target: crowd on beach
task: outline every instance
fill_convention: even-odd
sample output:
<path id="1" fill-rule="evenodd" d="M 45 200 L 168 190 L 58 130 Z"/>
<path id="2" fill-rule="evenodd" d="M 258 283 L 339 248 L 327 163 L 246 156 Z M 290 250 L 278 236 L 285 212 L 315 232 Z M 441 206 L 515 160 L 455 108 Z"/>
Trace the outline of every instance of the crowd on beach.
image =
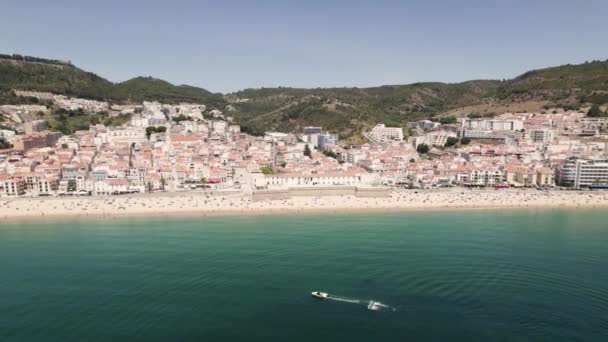
<path id="1" fill-rule="evenodd" d="M 0 217 L 5 219 L 63 217 L 106 217 L 164 215 L 257 215 L 280 213 L 342 212 L 351 211 L 388 211 L 438 209 L 509 208 L 593 208 L 608 207 L 608 192 L 598 191 L 551 191 L 529 190 L 468 190 L 454 189 L 450 191 L 428 191 L 392 190 L 388 197 L 322 196 L 306 196 L 275 200 L 253 201 L 250 197 L 239 194 L 226 196 L 197 193 L 185 193 L 179 196 L 159 196 L 154 194 L 145 196 L 77 197 L 51 198 L 0 198 Z"/>

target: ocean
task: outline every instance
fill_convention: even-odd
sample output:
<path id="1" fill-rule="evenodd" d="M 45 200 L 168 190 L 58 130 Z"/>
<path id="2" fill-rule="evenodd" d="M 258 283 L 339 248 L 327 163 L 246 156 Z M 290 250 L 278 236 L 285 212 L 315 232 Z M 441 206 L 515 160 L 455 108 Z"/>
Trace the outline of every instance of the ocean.
<path id="1" fill-rule="evenodd" d="M 92 219 L 0 223 L 0 341 L 608 341 L 608 213 L 604 210 L 467 210 L 356 214 L 217 217 Z M 325 300 L 312 298 L 311 290 L 328 292 L 333 298 Z M 378 310 L 368 310 L 369 301 L 382 303 Z"/>

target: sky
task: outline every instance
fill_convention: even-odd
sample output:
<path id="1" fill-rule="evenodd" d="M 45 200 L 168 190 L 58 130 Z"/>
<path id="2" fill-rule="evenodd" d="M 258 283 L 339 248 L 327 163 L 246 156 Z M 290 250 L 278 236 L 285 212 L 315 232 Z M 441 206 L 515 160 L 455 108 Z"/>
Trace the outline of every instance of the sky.
<path id="1" fill-rule="evenodd" d="M 458 82 L 473 79 L 496 79 L 511 78 L 532 69 L 571 63 L 608 59 L 608 0 L 420 0 L 402 1 L 312 0 L 300 1 L 282 0 L 148 1 L 132 0 L 77 1 L 61 0 L 0 0 L 0 53 L 15 53 L 47 58 L 69 60 L 79 67 L 115 82 L 120 82 L 138 76 L 153 76 L 177 84 L 189 84 L 224 93 L 250 88 L 285 86 L 296 87 L 361 87 L 429 81 Z"/>

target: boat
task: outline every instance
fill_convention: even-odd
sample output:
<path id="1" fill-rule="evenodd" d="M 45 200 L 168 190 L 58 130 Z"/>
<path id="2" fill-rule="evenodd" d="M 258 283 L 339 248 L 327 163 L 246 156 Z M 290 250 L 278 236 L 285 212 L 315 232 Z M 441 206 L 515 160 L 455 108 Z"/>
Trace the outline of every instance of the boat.
<path id="1" fill-rule="evenodd" d="M 312 296 L 319 299 L 327 299 L 329 296 L 329 294 L 324 292 L 315 291 L 311 293 Z"/>

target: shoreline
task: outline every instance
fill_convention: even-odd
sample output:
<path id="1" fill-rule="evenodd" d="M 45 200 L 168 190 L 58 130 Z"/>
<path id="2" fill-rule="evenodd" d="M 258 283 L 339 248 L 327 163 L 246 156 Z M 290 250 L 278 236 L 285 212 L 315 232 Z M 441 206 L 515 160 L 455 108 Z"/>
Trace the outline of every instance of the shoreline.
<path id="1" fill-rule="evenodd" d="M 23 198 L 0 198 L 0 217 L 4 222 L 35 221 L 50 219 L 100 219 L 154 217 L 194 217 L 291 215 L 401 212 L 454 210 L 523 209 L 591 209 L 608 208 L 608 192 L 515 190 L 498 191 L 494 190 L 459 190 L 431 191 L 392 190 L 388 198 L 360 198 L 353 196 L 315 196 L 297 197 L 281 200 L 251 201 L 250 197 L 237 195 L 221 196 L 202 193 L 165 194 L 142 196 Z"/>

